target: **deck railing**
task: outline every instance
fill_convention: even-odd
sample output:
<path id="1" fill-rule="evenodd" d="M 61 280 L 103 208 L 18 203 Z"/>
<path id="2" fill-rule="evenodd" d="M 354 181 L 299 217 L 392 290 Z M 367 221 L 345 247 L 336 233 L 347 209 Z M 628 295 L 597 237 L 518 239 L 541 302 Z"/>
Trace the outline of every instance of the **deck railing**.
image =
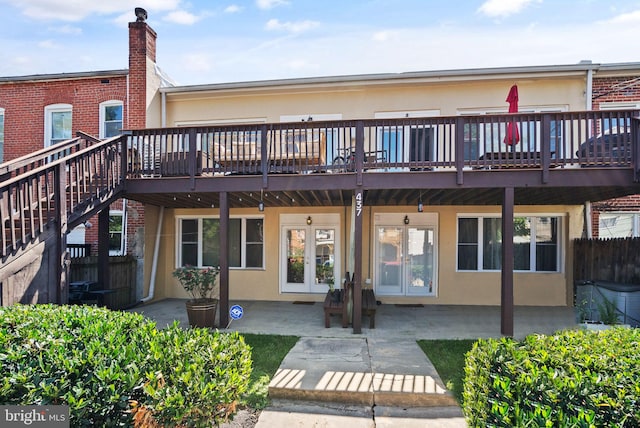
<path id="1" fill-rule="evenodd" d="M 101 142 L 87 141 L 84 136 L 57 147 L 57 151 L 52 149 L 38 159 L 37 164 L 19 166 L 26 168 L 21 174 L 0 182 L 0 224 L 2 244 L 0 251 L 3 259 L 33 242 L 44 233 L 60 229 L 62 225 L 72 225 L 82 220 L 84 216 L 92 215 L 97 207 L 116 195 L 123 185 L 124 176 L 123 161 L 120 155 L 126 138 L 117 137 Z M 17 169 L 8 168 L 6 173 L 13 173 Z"/>
<path id="2" fill-rule="evenodd" d="M 638 142 L 638 110 L 495 114 L 466 116 L 286 123 L 152 129 L 131 131 L 128 137 L 128 169 L 130 177 L 176 176 L 323 172 L 338 173 L 357 171 L 378 172 L 512 168 L 599 167 L 630 167 L 637 164 Z"/>

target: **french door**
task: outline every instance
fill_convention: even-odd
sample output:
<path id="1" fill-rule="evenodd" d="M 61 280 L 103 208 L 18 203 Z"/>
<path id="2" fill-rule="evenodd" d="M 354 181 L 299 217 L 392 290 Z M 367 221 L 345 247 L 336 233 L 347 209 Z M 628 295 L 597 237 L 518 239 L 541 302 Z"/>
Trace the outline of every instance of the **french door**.
<path id="1" fill-rule="evenodd" d="M 398 221 L 394 221 L 395 225 L 379 223 L 375 225 L 374 267 L 375 271 L 374 283 L 377 294 L 384 295 L 409 296 L 431 296 L 436 295 L 437 281 L 436 262 L 437 258 L 436 224 L 409 224 L 397 225 Z M 409 223 L 416 223 L 425 218 L 419 218 Z M 401 216 L 399 223 L 403 223 Z"/>
<path id="2" fill-rule="evenodd" d="M 281 215 L 280 288 L 281 292 L 290 293 L 325 293 L 329 288 L 329 282 L 335 281 L 335 286 L 339 287 L 340 280 L 339 251 L 340 246 L 339 231 L 339 214 L 307 215 L 288 215 Z"/>

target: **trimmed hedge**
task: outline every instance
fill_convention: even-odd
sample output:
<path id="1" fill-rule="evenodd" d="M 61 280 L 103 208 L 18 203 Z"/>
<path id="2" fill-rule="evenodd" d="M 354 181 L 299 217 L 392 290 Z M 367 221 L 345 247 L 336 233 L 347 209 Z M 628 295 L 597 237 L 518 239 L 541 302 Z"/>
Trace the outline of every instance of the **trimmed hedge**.
<path id="1" fill-rule="evenodd" d="M 523 426 L 546 427 L 636 427 L 640 425 L 640 329 L 616 328 L 599 332 L 581 330 L 561 332 L 551 336 L 533 335 L 520 342 L 507 339 L 479 340 L 467 355 L 463 399 L 463 409 L 470 427 L 502 427 Z"/>
<path id="2" fill-rule="evenodd" d="M 164 330 L 157 330 L 155 323 L 137 314 L 86 306 L 16 305 L 0 308 L 0 403 L 30 405 L 69 404 L 71 426 L 148 426 L 161 425 L 210 426 L 214 423 L 220 423 L 235 412 L 235 402 L 247 388 L 251 369 L 250 349 L 239 334 L 223 334 L 203 329 L 182 330 L 176 323 Z"/>

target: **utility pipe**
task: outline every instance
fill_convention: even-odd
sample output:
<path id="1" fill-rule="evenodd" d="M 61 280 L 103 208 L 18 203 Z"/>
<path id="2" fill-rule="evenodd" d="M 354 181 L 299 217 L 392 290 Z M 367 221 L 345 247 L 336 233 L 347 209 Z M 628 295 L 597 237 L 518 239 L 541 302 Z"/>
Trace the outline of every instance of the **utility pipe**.
<path id="1" fill-rule="evenodd" d="M 149 286 L 149 292 L 148 296 L 141 299 L 141 303 L 145 303 L 153 299 L 154 297 L 155 286 L 157 270 L 160 242 L 164 212 L 164 206 L 161 206 L 159 216 L 155 240 L 155 244 L 153 257 L 151 274 Z"/>

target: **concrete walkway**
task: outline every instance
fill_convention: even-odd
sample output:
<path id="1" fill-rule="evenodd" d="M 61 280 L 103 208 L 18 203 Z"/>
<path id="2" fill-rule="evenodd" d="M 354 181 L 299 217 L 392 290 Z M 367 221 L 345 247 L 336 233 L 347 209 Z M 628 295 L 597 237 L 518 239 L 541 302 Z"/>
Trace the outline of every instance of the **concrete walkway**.
<path id="1" fill-rule="evenodd" d="M 251 333 L 302 336 L 284 360 L 270 383 L 269 392 L 272 404 L 261 413 L 256 428 L 285 427 L 326 427 L 330 428 L 391 427 L 466 427 L 461 410 L 443 383 L 431 363 L 415 342 L 420 339 L 470 339 L 500 337 L 500 309 L 496 307 L 476 306 L 435 306 L 413 307 L 385 305 L 378 306 L 375 329 L 368 329 L 368 322 L 363 322 L 362 334 L 353 334 L 351 328 L 342 329 L 337 319 L 333 319 L 331 328 L 324 328 L 322 303 L 296 304 L 289 302 L 232 301 L 245 309 L 243 318 L 231 322 L 227 330 Z M 553 307 L 515 307 L 514 328 L 516 339 L 534 333 L 551 333 L 576 326 L 573 308 Z M 188 326 L 184 300 L 171 299 L 134 308 L 163 326 L 177 320 L 184 326 Z"/>
<path id="2" fill-rule="evenodd" d="M 336 338 L 322 338 L 302 337 L 285 358 L 269 386 L 269 395 L 274 404 L 260 414 L 258 427 L 291 426 L 313 426 L 342 427 L 346 423 L 358 427 L 466 426 L 462 413 L 455 399 L 446 389 L 433 366 L 414 340 L 400 339 Z"/>

